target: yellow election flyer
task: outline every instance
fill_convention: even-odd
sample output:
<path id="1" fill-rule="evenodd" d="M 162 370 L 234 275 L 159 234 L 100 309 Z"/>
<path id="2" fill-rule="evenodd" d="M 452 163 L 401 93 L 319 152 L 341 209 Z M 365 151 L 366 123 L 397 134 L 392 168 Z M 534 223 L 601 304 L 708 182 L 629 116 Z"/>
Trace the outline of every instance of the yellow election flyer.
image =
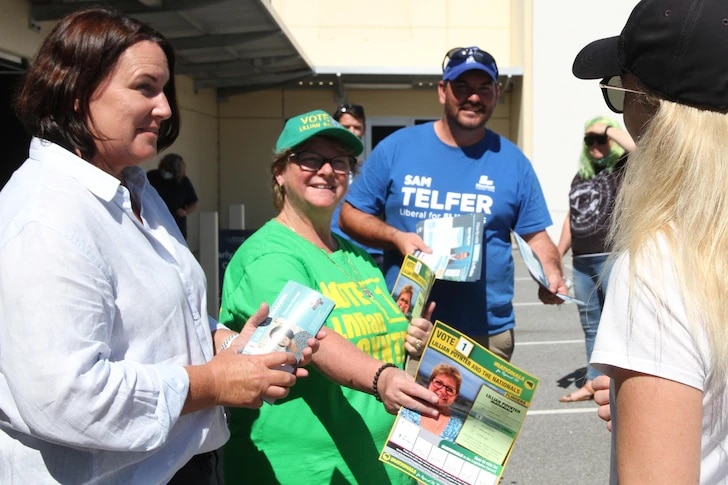
<path id="1" fill-rule="evenodd" d="M 401 408 L 385 445 L 379 459 L 425 484 L 482 485 L 497 485 L 502 475 L 522 426 L 539 381 L 536 377 L 498 357 L 463 334 L 437 320 L 432 331 L 416 373 L 416 382 L 438 394 L 440 417 L 436 419 L 429 418 L 405 408 Z"/>
<path id="2" fill-rule="evenodd" d="M 393 287 L 392 295 L 397 304 L 408 319 L 419 317 L 421 316 L 429 295 L 431 289 L 435 281 L 435 275 L 433 270 L 419 259 L 412 255 L 406 255 L 401 266 L 400 271 Z"/>

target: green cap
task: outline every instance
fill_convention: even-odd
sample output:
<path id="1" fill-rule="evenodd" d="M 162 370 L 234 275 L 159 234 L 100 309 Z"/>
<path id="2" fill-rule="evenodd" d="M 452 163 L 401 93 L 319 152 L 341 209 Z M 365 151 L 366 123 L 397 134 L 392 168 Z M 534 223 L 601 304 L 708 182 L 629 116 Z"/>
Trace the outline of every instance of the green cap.
<path id="1" fill-rule="evenodd" d="M 276 144 L 276 152 L 279 153 L 299 145 L 314 136 L 325 136 L 333 138 L 341 142 L 347 147 L 351 149 L 354 156 L 358 156 L 363 150 L 363 145 L 360 139 L 350 131 L 344 128 L 327 113 L 322 110 L 316 110 L 291 117 L 286 123 L 283 130 L 280 135 Z"/>

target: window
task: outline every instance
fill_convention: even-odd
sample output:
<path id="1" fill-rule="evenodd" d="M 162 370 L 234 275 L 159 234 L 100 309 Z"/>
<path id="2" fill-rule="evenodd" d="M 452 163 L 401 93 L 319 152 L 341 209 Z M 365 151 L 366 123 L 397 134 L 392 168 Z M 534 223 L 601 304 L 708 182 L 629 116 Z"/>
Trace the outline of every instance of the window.
<path id="1" fill-rule="evenodd" d="M 404 127 L 422 124 L 434 121 L 439 118 L 425 118 L 393 117 L 376 117 L 367 119 L 367 125 L 365 137 L 365 156 L 368 156 L 377 144 L 392 133 Z"/>

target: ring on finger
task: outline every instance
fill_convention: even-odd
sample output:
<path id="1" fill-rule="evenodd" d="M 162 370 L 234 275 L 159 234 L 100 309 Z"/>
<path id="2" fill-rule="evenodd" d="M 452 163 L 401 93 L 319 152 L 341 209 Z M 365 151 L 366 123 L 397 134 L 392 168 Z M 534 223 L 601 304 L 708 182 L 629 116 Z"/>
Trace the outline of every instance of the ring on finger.
<path id="1" fill-rule="evenodd" d="M 422 346 L 422 341 L 421 339 L 417 339 L 415 343 L 415 347 L 417 351 L 421 350 Z"/>

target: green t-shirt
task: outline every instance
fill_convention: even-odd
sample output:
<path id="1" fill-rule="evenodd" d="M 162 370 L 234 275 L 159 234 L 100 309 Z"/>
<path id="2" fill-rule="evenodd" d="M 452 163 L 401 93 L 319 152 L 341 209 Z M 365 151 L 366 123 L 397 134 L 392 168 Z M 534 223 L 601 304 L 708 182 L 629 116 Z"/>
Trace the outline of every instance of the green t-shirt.
<path id="1" fill-rule="evenodd" d="M 337 484 L 350 483 L 368 484 L 412 483 L 411 478 L 379 461 L 378 456 L 395 418 L 371 395 L 337 385 L 310 366 L 310 376 L 297 382 L 287 398 L 277 401 L 275 405 L 264 404 L 260 410 L 233 409 L 230 415 L 231 439 L 225 447 L 225 483 Z M 337 238 L 340 249 L 330 255 L 273 219 L 252 235 L 234 255 L 225 272 L 220 322 L 238 331 L 263 302 L 272 303 L 286 282 L 293 280 L 319 291 L 335 301 L 336 305 L 326 325 L 344 336 L 359 348 L 376 359 L 402 367 L 405 355 L 404 340 L 408 323 L 387 290 L 383 276 L 368 254 L 345 240 Z M 371 299 L 359 286 L 367 287 Z"/>

